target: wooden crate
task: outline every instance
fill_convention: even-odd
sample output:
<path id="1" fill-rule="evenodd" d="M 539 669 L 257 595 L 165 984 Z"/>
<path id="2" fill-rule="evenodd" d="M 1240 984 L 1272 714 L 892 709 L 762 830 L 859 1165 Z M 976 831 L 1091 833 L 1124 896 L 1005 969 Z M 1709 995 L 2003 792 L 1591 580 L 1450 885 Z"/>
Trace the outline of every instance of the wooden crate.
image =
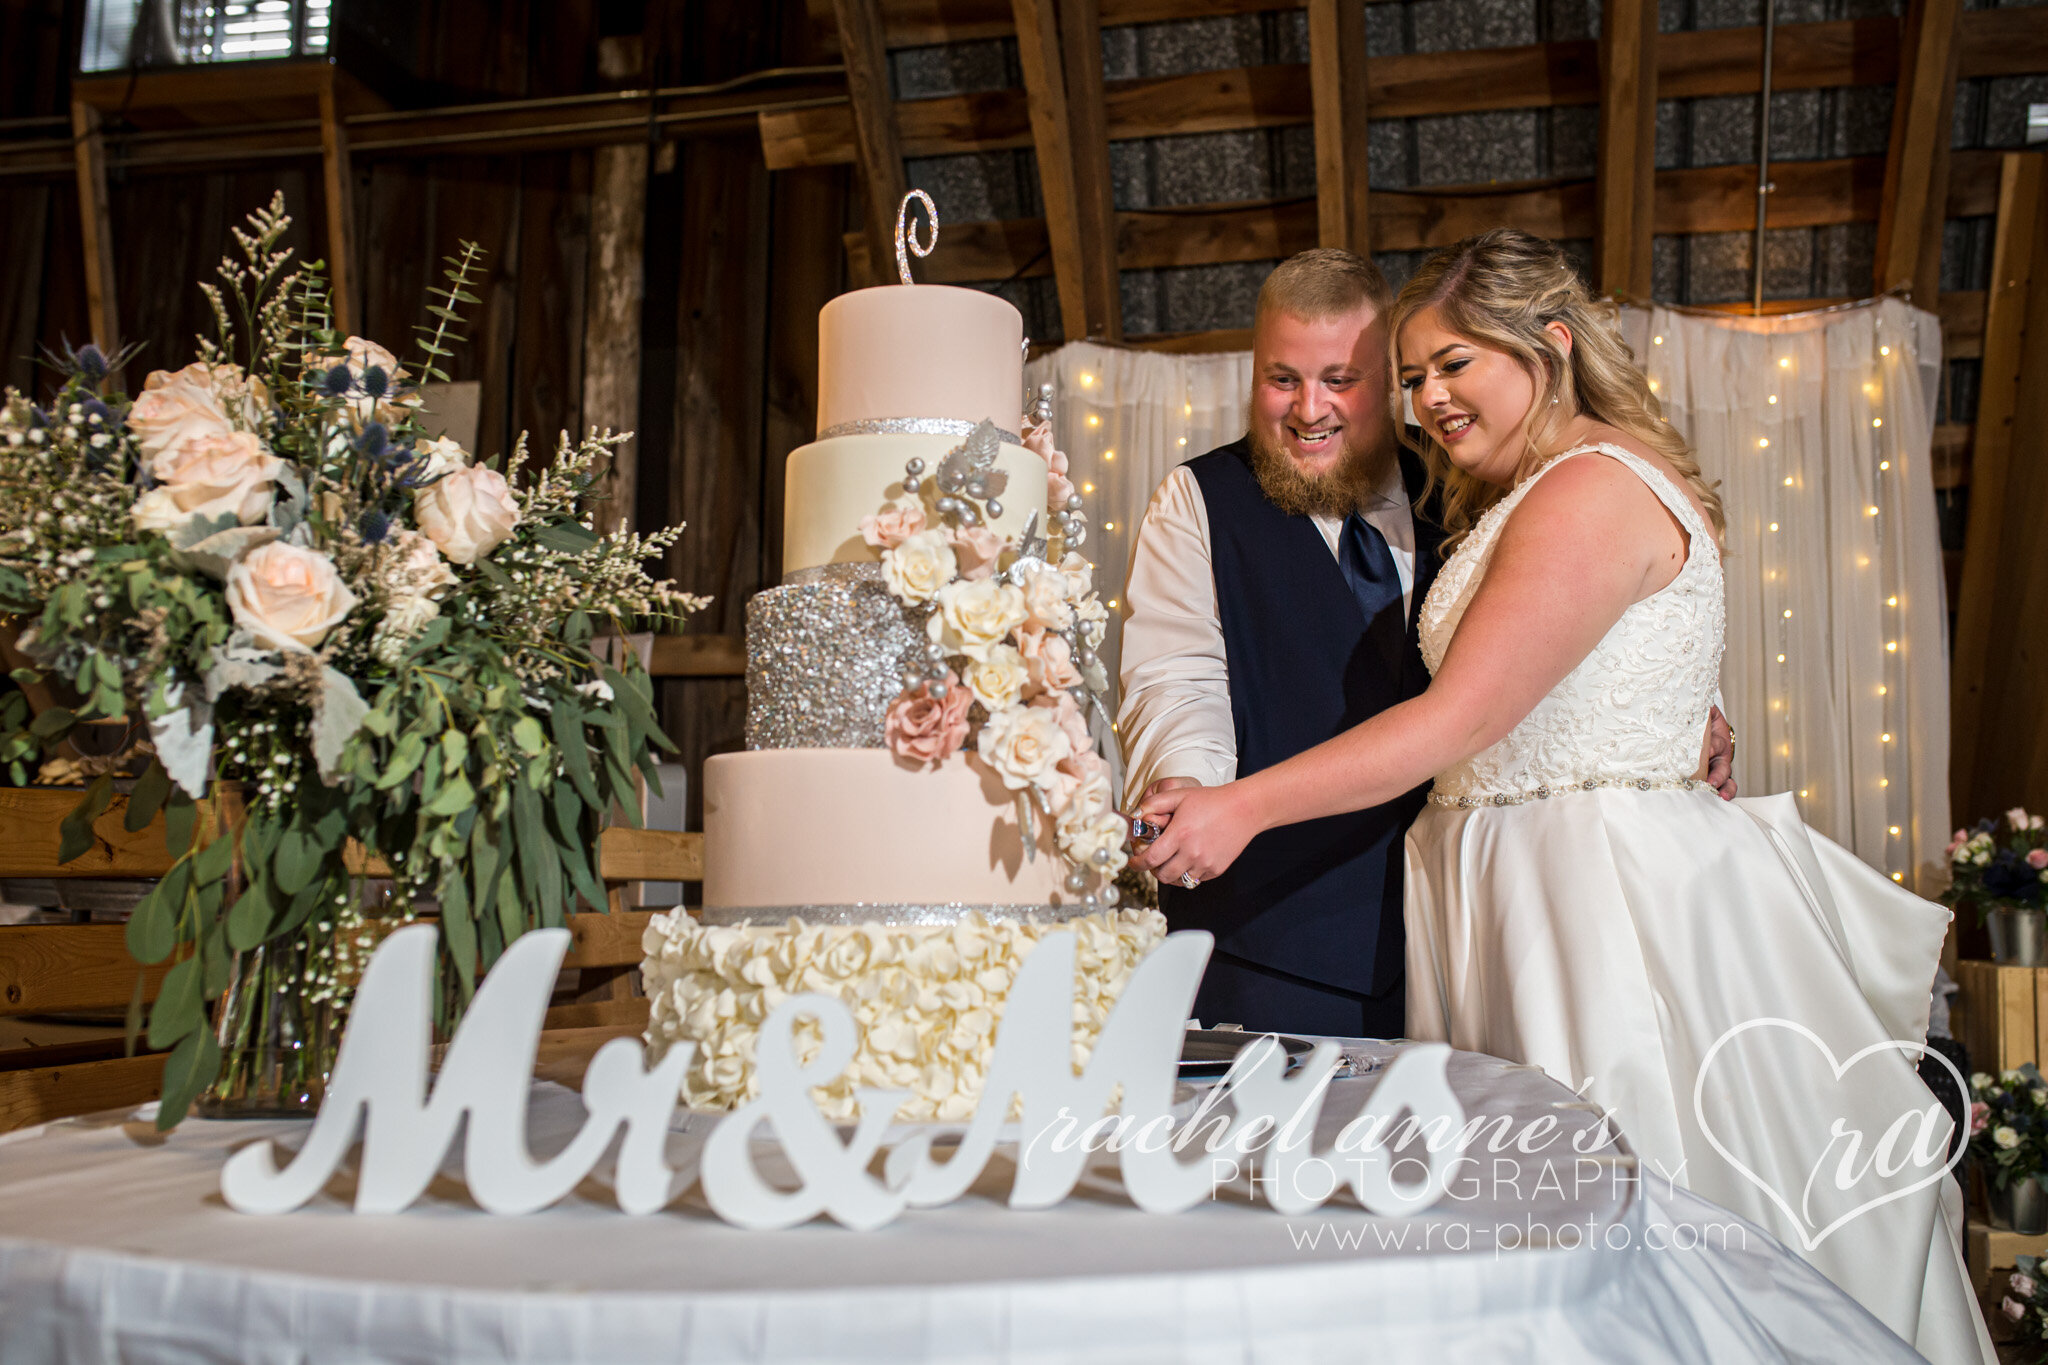
<path id="1" fill-rule="evenodd" d="M 1960 962 L 1957 979 L 1961 989 L 1955 1005 L 1952 1030 L 1969 1053 L 1973 1070 L 1994 1073 L 2048 1057 L 2048 968 L 2012 966 L 1967 959 Z"/>

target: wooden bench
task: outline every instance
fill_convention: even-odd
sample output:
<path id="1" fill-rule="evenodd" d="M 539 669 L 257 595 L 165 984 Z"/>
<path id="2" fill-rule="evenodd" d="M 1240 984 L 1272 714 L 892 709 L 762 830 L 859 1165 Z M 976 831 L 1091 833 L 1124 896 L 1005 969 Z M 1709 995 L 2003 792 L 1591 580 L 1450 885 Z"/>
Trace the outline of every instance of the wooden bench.
<path id="1" fill-rule="evenodd" d="M 579 972 L 573 999 L 549 1011 L 549 1029 L 601 1028 L 614 1033 L 635 1032 L 645 1027 L 648 1005 L 633 989 L 642 936 L 652 912 L 618 909 L 618 885 L 638 881 L 696 881 L 702 878 L 702 835 L 615 827 L 601 835 L 599 874 L 611 891 L 612 910 L 570 915 L 572 943 L 563 965 Z M 141 999 L 152 1000 L 168 964 L 145 968 L 128 956 L 122 924 L 0 925 L 0 1016 L 126 1011 L 141 981 Z M 145 1102 L 159 1096 L 164 1055 L 125 1056 L 122 1039 L 0 1051 L 0 1132 L 95 1110 Z M 67 864 L 58 862 L 58 825 L 77 803 L 77 791 L 0 788 L 0 878 L 155 878 L 170 867 L 161 818 L 136 834 L 124 829 L 126 799 L 118 796 L 94 826 L 95 844 L 87 853 Z M 202 819 L 211 831 L 239 817 L 232 802 L 204 805 Z M 372 877 L 386 871 L 375 859 L 357 858 L 357 870 Z"/>

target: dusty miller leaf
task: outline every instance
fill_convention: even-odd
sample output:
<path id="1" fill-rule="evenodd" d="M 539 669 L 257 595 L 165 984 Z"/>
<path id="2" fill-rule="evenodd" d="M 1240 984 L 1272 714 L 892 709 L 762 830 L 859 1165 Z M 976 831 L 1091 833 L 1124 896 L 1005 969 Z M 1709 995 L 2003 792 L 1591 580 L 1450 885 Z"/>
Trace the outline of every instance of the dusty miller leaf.
<path id="1" fill-rule="evenodd" d="M 331 667 L 323 667 L 320 689 L 315 699 L 312 734 L 314 754 L 322 780 L 330 786 L 339 781 L 341 775 L 338 766 L 341 755 L 348 742 L 362 726 L 370 708 L 362 698 L 349 678 Z"/>
<path id="2" fill-rule="evenodd" d="M 150 734 L 161 764 L 174 783 L 194 798 L 202 797 L 206 790 L 214 744 L 213 706 L 189 686 L 181 681 L 166 691 L 166 699 L 173 709 L 150 721 Z"/>

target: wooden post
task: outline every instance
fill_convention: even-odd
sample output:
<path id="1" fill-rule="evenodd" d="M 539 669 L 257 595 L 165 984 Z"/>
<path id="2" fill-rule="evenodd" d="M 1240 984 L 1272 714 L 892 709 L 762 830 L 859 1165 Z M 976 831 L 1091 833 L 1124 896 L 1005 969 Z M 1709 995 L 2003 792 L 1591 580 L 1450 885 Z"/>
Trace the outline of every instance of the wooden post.
<path id="1" fill-rule="evenodd" d="M 1932 309 L 1939 275 L 1925 276 L 1928 233 L 1939 238 L 1945 213 L 1947 150 L 1952 134 L 1957 35 L 1962 9 L 1961 0 L 1911 0 L 1902 30 L 1898 76 L 1875 253 L 1875 289 L 1880 293 L 1900 288 L 1911 290 L 1914 303 Z M 1931 256 L 1938 268 L 1938 239 Z"/>
<path id="2" fill-rule="evenodd" d="M 1082 240 L 1090 247 L 1082 253 L 1087 335 L 1115 342 L 1123 338 L 1114 202 L 1103 88 L 1099 0 L 1059 0 L 1058 20 L 1067 90 L 1077 212 Z"/>
<path id="3" fill-rule="evenodd" d="M 1367 54 L 1362 0 L 1310 0 L 1308 8 L 1310 71 L 1316 163 L 1319 244 L 1369 256 L 1369 224 L 1368 127 L 1366 70 Z"/>
<path id="4" fill-rule="evenodd" d="M 357 281 L 353 249 L 354 223 L 351 164 L 346 128 L 340 116 L 335 95 L 333 68 L 329 67 L 321 83 L 318 95 L 328 247 L 328 266 L 334 326 L 345 335 L 356 333 L 354 291 Z"/>
<path id="5" fill-rule="evenodd" d="M 893 283 L 894 229 L 898 208 L 907 188 L 878 0 L 833 0 L 853 119 L 857 161 L 865 200 L 864 217 L 868 241 L 868 284 Z"/>
<path id="6" fill-rule="evenodd" d="M 95 341 L 109 357 L 114 355 L 120 339 L 115 272 L 101 115 L 95 107 L 75 98 L 71 105 L 75 165 L 80 207 L 89 324 Z M 107 387 L 114 390 L 123 387 L 120 374 L 110 375 Z"/>
<path id="7" fill-rule="evenodd" d="M 1055 0 L 1012 0 L 1019 50 L 1064 335 L 1070 341 L 1090 335 L 1086 256 L 1089 250 L 1110 250 L 1108 242 L 1089 243 L 1084 237 L 1073 149 L 1073 135 Z"/>
<path id="8" fill-rule="evenodd" d="M 2009 153 L 2002 158 L 2002 180 L 1982 351 L 1980 393 L 1971 453 L 1969 509 L 1952 666 L 1951 798 L 1959 820 L 1968 821 L 1980 814 L 1979 749 L 1984 737 L 1986 709 L 1997 703 L 2006 650 L 1993 648 L 2017 406 L 2034 272 L 2048 261 L 2041 258 L 2048 162 L 2042 153 Z"/>
<path id="9" fill-rule="evenodd" d="M 641 340 L 649 148 L 644 142 L 601 146 L 594 151 L 583 349 L 582 426 L 629 432 L 639 427 Z M 616 446 L 602 479 L 596 513 L 597 528 L 602 534 L 631 524 L 637 489 L 637 443 Z"/>
<path id="10" fill-rule="evenodd" d="M 1651 295 L 1654 209 L 1658 15 L 1656 0 L 1607 0 L 1603 6 L 1600 57 L 1601 104 L 1599 109 L 1597 172 L 1598 236 L 1596 246 L 1600 287 L 1604 293 L 1641 299 Z"/>

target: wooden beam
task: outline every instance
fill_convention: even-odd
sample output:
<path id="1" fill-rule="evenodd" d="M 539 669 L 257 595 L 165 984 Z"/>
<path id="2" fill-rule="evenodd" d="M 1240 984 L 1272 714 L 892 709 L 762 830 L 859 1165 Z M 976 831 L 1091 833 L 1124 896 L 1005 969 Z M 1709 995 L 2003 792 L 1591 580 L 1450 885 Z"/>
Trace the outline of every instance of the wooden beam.
<path id="1" fill-rule="evenodd" d="M 721 635 L 658 635 L 654 638 L 648 671 L 655 677 L 745 677 L 747 662 L 744 642 L 741 637 Z"/>
<path id="2" fill-rule="evenodd" d="M 1363 5 L 1357 0 L 1309 0 L 1310 83 L 1313 102 L 1319 245 L 1343 249 L 1370 258 L 1367 86 L 1368 68 Z"/>
<path id="3" fill-rule="evenodd" d="M 641 323 L 644 297 L 644 247 L 650 148 L 643 142 L 597 148 L 593 154 L 590 236 L 585 294 L 581 426 L 621 432 L 637 430 L 640 424 Z M 638 489 L 636 444 L 629 442 L 615 447 L 597 488 L 596 529 L 604 534 L 630 525 Z"/>
<path id="4" fill-rule="evenodd" d="M 120 331 L 113 246 L 106 173 L 106 158 L 101 114 L 94 106 L 74 97 L 71 104 L 75 174 L 80 207 L 88 317 L 93 339 L 109 357 L 114 355 L 120 339 Z M 122 389 L 122 375 L 109 375 L 108 388 Z"/>
<path id="5" fill-rule="evenodd" d="M 139 1105 L 160 1097 L 162 1077 L 169 1053 L 163 1053 L 56 1067 L 0 1072 L 0 1132 L 9 1132 L 59 1119 L 105 1110 Z"/>
<path id="6" fill-rule="evenodd" d="M 357 332 L 355 293 L 357 279 L 354 246 L 354 218 L 351 162 L 347 130 L 338 108 L 331 67 L 318 90 L 324 197 L 328 246 L 328 271 L 334 327 L 346 335 Z"/>
<path id="7" fill-rule="evenodd" d="M 1601 70 L 1596 191 L 1598 218 L 1596 257 L 1601 291 L 1613 295 L 1647 299 L 1652 291 L 1651 258 L 1656 178 L 1655 154 L 1657 98 L 1657 0 L 1605 0 L 1602 12 Z"/>
<path id="8" fill-rule="evenodd" d="M 1101 237 L 1090 243 L 1083 224 L 1063 55 L 1054 0 L 1013 0 L 1019 57 L 1025 91 L 1064 338 L 1073 341 L 1091 335 L 1087 254 L 1107 249 Z"/>
<path id="9" fill-rule="evenodd" d="M 1081 254 L 1089 337 L 1114 342 L 1123 340 L 1119 265 L 1114 251 L 1106 248 L 1113 240 L 1115 213 L 1106 119 L 1098 0 L 1057 0 L 1057 14 L 1069 115 L 1069 131 L 1074 170 L 1077 215 L 1083 240 L 1097 245 Z"/>
<path id="10" fill-rule="evenodd" d="M 1946 148 L 1951 140 L 1958 22 L 1962 11 L 1961 0 L 1910 0 L 1901 39 L 1899 67 L 1875 255 L 1875 291 L 1906 289 L 1922 307 L 1933 307 L 1939 280 L 1922 275 L 1926 234 L 1939 236 L 1946 188 L 1942 183 Z"/>
<path id="11" fill-rule="evenodd" d="M 1981 780 L 1982 751 L 1996 747 L 1986 737 L 2004 732 L 1988 713 L 1998 702 L 2004 676 L 2000 594 L 2017 412 L 2023 371 L 2048 363 L 2048 337 L 2031 348 L 2026 345 L 2030 315 L 2048 295 L 2048 158 L 2041 153 L 2008 153 L 2003 156 L 1999 210 L 1994 230 L 1992 271 L 1985 313 L 1978 409 L 1971 445 L 1971 486 L 1961 586 L 1957 597 L 1951 692 L 1951 797 L 1960 818 L 1969 820 L 1988 784 Z M 2044 287 L 2033 288 L 2038 275 Z"/>
<path id="12" fill-rule="evenodd" d="M 833 0 L 846 75 L 855 149 L 864 199 L 864 223 L 868 239 L 870 267 L 866 282 L 876 284 L 894 281 L 891 267 L 896 216 L 907 187 L 896 117 L 896 108 L 876 0 Z"/>

